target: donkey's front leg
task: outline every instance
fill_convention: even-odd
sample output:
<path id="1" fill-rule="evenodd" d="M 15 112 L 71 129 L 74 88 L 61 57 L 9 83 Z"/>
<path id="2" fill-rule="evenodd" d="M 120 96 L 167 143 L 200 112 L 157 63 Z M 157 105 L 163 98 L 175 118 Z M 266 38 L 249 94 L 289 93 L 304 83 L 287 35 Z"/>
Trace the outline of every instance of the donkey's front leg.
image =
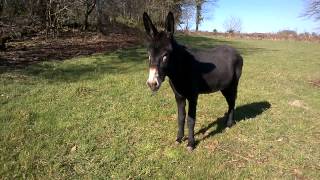
<path id="1" fill-rule="evenodd" d="M 178 123 L 178 131 L 177 136 L 176 143 L 181 143 L 182 139 L 184 136 L 184 129 L 186 113 L 185 109 L 186 103 L 186 98 L 185 98 L 181 96 L 176 94 L 175 97 L 177 105 L 178 111 L 178 115 L 177 119 Z"/>
<path id="2" fill-rule="evenodd" d="M 189 132 L 188 137 L 188 142 L 187 149 L 190 151 L 192 151 L 195 147 L 194 131 L 196 116 L 197 96 L 196 98 L 188 99 L 189 104 L 188 115 L 188 116 L 187 120 Z"/>

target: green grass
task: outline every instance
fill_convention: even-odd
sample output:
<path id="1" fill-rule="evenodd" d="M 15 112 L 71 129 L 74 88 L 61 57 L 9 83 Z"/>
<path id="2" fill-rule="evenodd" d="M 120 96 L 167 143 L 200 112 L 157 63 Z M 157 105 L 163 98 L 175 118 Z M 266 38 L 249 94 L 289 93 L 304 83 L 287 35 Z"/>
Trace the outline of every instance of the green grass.
<path id="1" fill-rule="evenodd" d="M 25 178 L 31 179 L 46 178 L 59 179 L 72 178 L 145 179 L 149 177 L 164 179 L 170 178 L 179 179 L 245 179 L 290 179 L 297 178 L 318 179 L 320 175 L 320 89 L 312 85 L 308 81 L 320 78 L 320 44 L 305 42 L 282 41 L 227 40 L 210 37 L 191 37 L 179 36 L 180 41 L 196 49 L 210 48 L 218 44 L 231 44 L 240 50 L 244 58 L 244 66 L 239 88 L 236 113 L 237 124 L 228 130 L 221 126 L 221 119 L 228 107 L 221 93 L 199 96 L 196 127 L 198 145 L 193 153 L 187 153 L 186 142 L 178 146 L 174 145 L 177 128 L 176 117 L 176 107 L 173 95 L 167 81 L 163 85 L 158 94 L 152 96 L 145 84 L 147 77 L 146 50 L 142 47 L 122 50 L 112 53 L 72 59 L 61 62 L 46 62 L 31 66 L 23 70 L 1 70 L 0 78 L 0 179 Z"/>

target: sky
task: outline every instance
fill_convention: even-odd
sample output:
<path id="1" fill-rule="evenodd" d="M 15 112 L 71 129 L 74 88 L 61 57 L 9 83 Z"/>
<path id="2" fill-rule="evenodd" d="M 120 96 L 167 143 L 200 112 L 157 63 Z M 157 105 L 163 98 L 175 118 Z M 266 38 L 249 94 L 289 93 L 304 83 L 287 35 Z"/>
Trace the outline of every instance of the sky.
<path id="1" fill-rule="evenodd" d="M 218 3 L 216 7 L 212 6 L 210 3 L 206 3 L 203 5 L 204 15 L 204 20 L 200 26 L 200 30 L 205 31 L 213 31 L 213 29 L 217 29 L 220 32 L 224 32 L 223 24 L 226 19 L 231 16 L 238 17 L 242 20 L 242 32 L 246 32 L 250 33 L 257 32 L 277 32 L 284 29 L 289 30 L 294 30 L 300 33 L 307 32 L 319 32 L 319 29 L 316 28 L 320 26 L 320 23 L 317 23 L 310 19 L 300 17 L 305 7 L 305 0 L 218 0 Z M 194 25 L 190 27 L 193 29 L 196 27 Z"/>

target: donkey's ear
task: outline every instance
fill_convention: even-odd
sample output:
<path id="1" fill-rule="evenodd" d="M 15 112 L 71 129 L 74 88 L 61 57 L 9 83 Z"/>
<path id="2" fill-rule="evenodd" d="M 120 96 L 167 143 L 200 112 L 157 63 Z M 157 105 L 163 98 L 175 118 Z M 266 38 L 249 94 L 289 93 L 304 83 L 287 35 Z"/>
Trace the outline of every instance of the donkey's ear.
<path id="1" fill-rule="evenodd" d="M 166 31 L 172 35 L 173 35 L 174 31 L 174 17 L 172 12 L 169 12 L 166 19 L 165 26 Z"/>
<path id="2" fill-rule="evenodd" d="M 153 24 L 150 18 L 146 12 L 144 12 L 143 15 L 143 19 L 144 25 L 146 32 L 148 35 L 148 36 L 152 38 L 155 37 L 155 36 L 158 32 L 154 25 Z"/>

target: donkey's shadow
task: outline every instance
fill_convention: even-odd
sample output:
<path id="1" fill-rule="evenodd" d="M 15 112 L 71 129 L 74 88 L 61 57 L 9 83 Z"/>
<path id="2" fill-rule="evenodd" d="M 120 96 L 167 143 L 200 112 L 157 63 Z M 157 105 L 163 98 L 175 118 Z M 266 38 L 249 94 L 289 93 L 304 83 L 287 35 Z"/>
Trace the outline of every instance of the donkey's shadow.
<path id="1" fill-rule="evenodd" d="M 261 114 L 272 106 L 271 105 L 270 103 L 266 101 L 262 101 L 260 102 L 256 102 L 240 106 L 235 109 L 235 121 L 237 122 L 248 119 L 253 118 Z M 203 136 L 196 144 L 216 134 L 224 132 L 222 131 L 227 128 L 226 123 L 226 118 L 225 116 L 219 118 L 215 121 L 209 124 L 208 125 L 208 126 L 203 128 L 198 131 L 195 135 L 203 134 Z M 215 126 L 216 125 L 217 125 L 216 129 L 208 133 L 209 129 Z"/>

